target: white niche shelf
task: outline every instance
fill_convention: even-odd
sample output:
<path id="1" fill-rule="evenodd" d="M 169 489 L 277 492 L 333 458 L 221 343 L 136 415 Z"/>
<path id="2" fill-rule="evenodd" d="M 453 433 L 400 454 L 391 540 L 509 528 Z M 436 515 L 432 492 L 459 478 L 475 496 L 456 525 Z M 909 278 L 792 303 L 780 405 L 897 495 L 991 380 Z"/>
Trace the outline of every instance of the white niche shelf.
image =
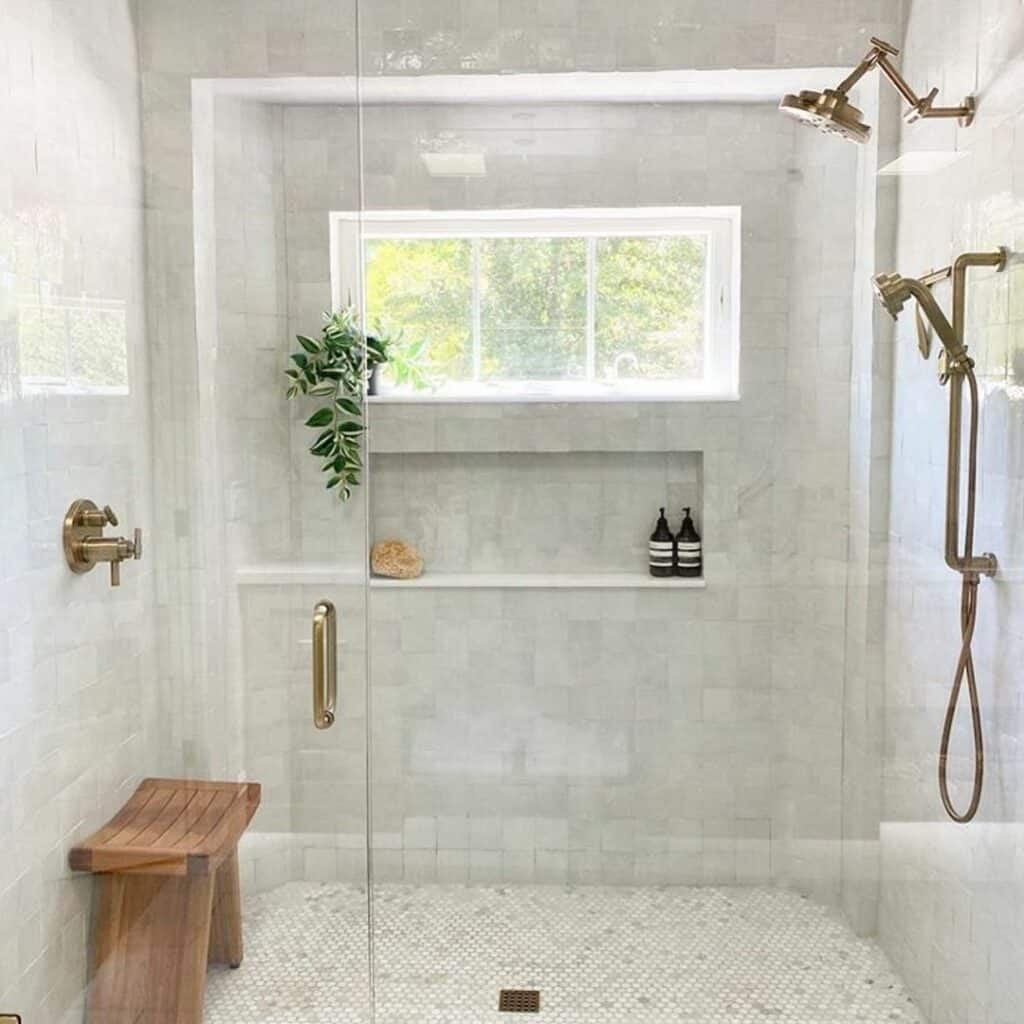
<path id="1" fill-rule="evenodd" d="M 706 588 L 706 581 L 702 578 L 654 578 L 642 572 L 630 573 L 498 573 L 476 572 L 427 572 L 415 579 L 401 580 L 366 575 L 358 569 L 330 564 L 273 562 L 240 566 L 236 569 L 235 578 L 238 587 L 257 586 L 309 585 L 361 586 L 367 583 L 371 589 L 631 589 L 693 590 Z"/>
<path id="2" fill-rule="evenodd" d="M 371 588 L 392 589 L 636 589 L 704 589 L 706 584 L 703 578 L 656 578 L 640 573 L 464 573 L 426 572 L 422 576 L 409 580 L 403 580 L 372 577 L 370 583 Z"/>

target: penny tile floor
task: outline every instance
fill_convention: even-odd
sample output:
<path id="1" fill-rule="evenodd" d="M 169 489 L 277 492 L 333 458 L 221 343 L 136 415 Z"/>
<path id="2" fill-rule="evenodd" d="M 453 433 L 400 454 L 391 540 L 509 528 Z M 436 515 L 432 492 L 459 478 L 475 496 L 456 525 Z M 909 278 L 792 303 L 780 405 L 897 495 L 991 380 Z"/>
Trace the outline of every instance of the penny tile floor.
<path id="1" fill-rule="evenodd" d="M 925 1024 L 876 943 L 856 937 L 836 912 L 785 890 L 771 888 L 498 886 L 492 887 L 382 885 L 375 888 L 375 999 L 377 1024 L 497 1024 L 528 1021 L 553 1024 Z M 215 967 L 209 974 L 204 1021 L 214 1024 L 369 1024 L 366 891 L 343 884 L 292 883 L 248 899 L 245 908 L 246 959 L 238 971 Z M 498 995 L 501 988 L 537 989 L 541 992 L 539 1014 L 498 1013 Z"/>

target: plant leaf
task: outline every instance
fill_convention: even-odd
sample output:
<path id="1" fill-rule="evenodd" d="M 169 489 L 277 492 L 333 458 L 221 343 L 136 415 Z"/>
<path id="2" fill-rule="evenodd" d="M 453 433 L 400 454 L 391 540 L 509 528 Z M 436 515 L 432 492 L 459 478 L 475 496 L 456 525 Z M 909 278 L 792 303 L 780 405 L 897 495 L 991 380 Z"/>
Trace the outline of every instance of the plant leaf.
<path id="1" fill-rule="evenodd" d="M 305 425 L 309 427 L 322 427 L 332 422 L 333 418 L 333 411 L 328 407 L 322 407 L 314 412 L 306 421 Z"/>
<path id="2" fill-rule="evenodd" d="M 341 410 L 353 416 L 361 416 L 363 411 L 361 405 L 357 402 L 350 398 L 338 397 L 335 402 L 336 406 Z"/>

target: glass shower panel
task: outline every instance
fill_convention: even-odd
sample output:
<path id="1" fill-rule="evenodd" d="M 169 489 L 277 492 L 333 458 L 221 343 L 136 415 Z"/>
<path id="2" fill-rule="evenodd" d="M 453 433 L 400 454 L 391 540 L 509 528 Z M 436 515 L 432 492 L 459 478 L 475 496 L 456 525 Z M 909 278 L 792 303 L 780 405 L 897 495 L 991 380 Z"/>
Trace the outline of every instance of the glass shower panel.
<path id="1" fill-rule="evenodd" d="M 418 383 L 386 374 L 371 406 L 369 539 L 409 542 L 426 563 L 420 579 L 370 579 L 369 661 L 375 998 L 377 1021 L 499 1019 L 500 1008 L 529 1004 L 573 1021 L 676 1020 L 681 1006 L 701 1021 L 736 1019 L 745 1000 L 809 1019 L 837 992 L 852 1005 L 864 970 L 889 979 L 883 954 L 838 915 L 843 891 L 843 765 L 851 345 L 858 154 L 852 147 L 817 150 L 778 114 L 769 94 L 742 103 L 645 100 L 645 72 L 623 72 L 599 87 L 582 71 L 527 78 L 445 63 L 455 50 L 429 53 L 433 75 L 417 78 L 384 9 L 362 5 L 364 252 L 371 319 L 429 370 Z M 661 507 L 676 534 L 688 509 L 704 546 L 702 577 L 651 578 L 647 545 Z M 738 333 L 741 393 L 707 384 Z M 769 968 L 751 949 L 770 949 L 785 924 L 791 968 Z M 467 15 L 444 37 L 455 48 L 489 29 Z M 882 1018 L 903 994 L 895 982 L 868 1009 Z M 827 970 L 814 951 L 823 944 L 843 952 Z"/>
<path id="2" fill-rule="evenodd" d="M 193 4 L 113 1 L 75 5 L 39 2 L 0 5 L 0 119 L 6 146 L 0 171 L 0 485 L 6 511 L 0 587 L 0 754 L 5 773 L 0 802 L 0 1019 L 44 1024 L 287 1021 L 371 1021 L 367 881 L 366 550 L 364 338 L 332 296 L 330 217 L 336 209 L 359 213 L 361 196 L 354 9 L 342 3 Z"/>
<path id="3" fill-rule="evenodd" d="M 878 573 L 888 395 L 877 375 L 890 349 L 875 320 L 869 282 L 884 249 L 885 180 L 875 175 L 886 150 L 838 145 L 779 118 L 777 90 L 734 92 L 728 75 L 707 74 L 705 99 L 645 98 L 662 78 L 596 35 L 505 5 L 413 5 L 401 21 L 384 5 L 360 5 L 363 82 L 364 255 L 374 318 L 430 370 L 417 384 L 390 374 L 371 403 L 370 540 L 401 539 L 417 547 L 426 569 L 416 581 L 371 580 L 369 650 L 375 995 L 376 1019 L 392 1023 L 433 1013 L 451 1020 L 482 1020 L 531 1003 L 566 1020 L 718 1021 L 763 1015 L 923 1021 L 928 1011 L 914 1000 L 928 985 L 890 937 L 929 931 L 914 870 L 879 887 L 880 851 L 919 857 L 917 819 L 921 787 L 887 775 L 892 719 L 915 750 L 922 692 L 897 709 L 885 708 L 887 660 L 878 627 L 906 595 Z M 648 544 L 660 507 L 676 533 L 687 508 L 704 545 L 701 579 L 651 579 Z M 738 278 L 730 278 L 721 236 L 700 218 L 734 217 Z M 738 345 L 739 381 L 715 393 L 707 386 L 731 341 Z M 386 273 L 376 253 L 406 249 L 422 260 L 415 276 L 395 262 Z M 911 662 L 898 628 L 885 641 Z M 916 798 L 881 810 L 891 792 Z M 859 97 L 873 121 L 878 100 Z M 955 843 L 925 864 L 957 855 Z M 935 434 L 914 435 L 915 453 Z M 920 520 L 909 497 L 901 514 Z"/>
<path id="4" fill-rule="evenodd" d="M 242 847 L 248 957 L 241 970 L 210 977 L 206 1011 L 210 1020 L 241 1020 L 254 1008 L 285 1011 L 299 1021 L 369 1020 L 368 909 L 366 894 L 366 544 L 362 366 L 366 357 L 360 324 L 350 319 L 346 302 L 333 303 L 328 218 L 339 207 L 358 211 L 357 109 L 352 103 L 312 106 L 300 83 L 284 97 L 221 95 L 211 82 L 214 150 L 212 210 L 215 221 L 217 327 L 210 415 L 223 543 L 219 551 L 225 629 L 220 636 L 228 730 L 215 729 L 215 749 L 232 751 L 228 770 L 262 782 L 263 803 Z"/>
<path id="5" fill-rule="evenodd" d="M 195 330 L 179 361 L 196 367 L 196 379 L 158 365 L 157 400 L 177 403 L 193 419 L 194 449 L 187 454 L 193 501 L 171 524 L 180 570 L 170 578 L 183 611 L 176 626 L 192 653 L 190 685 L 169 692 L 177 706 L 180 734 L 174 771 L 195 779 L 246 779 L 261 785 L 261 804 L 240 845 L 244 959 L 238 971 L 212 967 L 207 977 L 204 1019 L 213 1022 L 270 1019 L 366 1021 L 370 1020 L 366 831 L 366 543 L 362 368 L 366 356 L 360 325 L 347 319 L 347 304 L 332 299 L 329 216 L 337 209 L 359 211 L 358 125 L 351 13 L 338 6 L 320 30 L 336 40 L 333 75 L 310 74 L 317 57 L 304 42 L 292 57 L 294 75 L 270 77 L 256 65 L 229 79 L 215 62 L 191 78 L 183 109 L 173 116 L 154 100 L 152 132 L 173 137 L 188 155 L 189 232 L 167 231 L 152 273 L 158 322 L 164 295 L 179 283 L 170 257 L 194 263 Z M 156 226 L 176 218 L 175 164 L 155 166 Z"/>

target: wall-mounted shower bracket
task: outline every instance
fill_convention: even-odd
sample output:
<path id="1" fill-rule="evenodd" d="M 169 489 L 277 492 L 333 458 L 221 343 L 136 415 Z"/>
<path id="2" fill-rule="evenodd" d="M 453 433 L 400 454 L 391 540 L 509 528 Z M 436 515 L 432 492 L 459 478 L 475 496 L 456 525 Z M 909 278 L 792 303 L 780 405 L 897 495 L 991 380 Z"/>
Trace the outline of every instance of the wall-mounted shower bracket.
<path id="1" fill-rule="evenodd" d="M 110 563 L 110 584 L 115 587 L 120 585 L 120 562 L 130 558 L 138 560 L 142 558 L 142 535 L 140 529 L 135 529 L 133 539 L 103 536 L 105 527 L 118 525 L 118 519 L 109 505 L 101 509 L 89 499 L 77 499 L 69 508 L 65 516 L 63 526 L 63 547 L 68 567 L 77 574 L 89 572 L 101 562 Z"/>
<path id="2" fill-rule="evenodd" d="M 908 124 L 923 119 L 956 118 L 961 127 L 969 127 L 973 122 L 977 106 L 973 97 L 967 96 L 958 107 L 938 107 L 934 105 L 938 92 L 937 88 L 932 88 L 926 96 L 919 97 L 889 58 L 899 55 L 899 50 L 883 40 L 871 37 L 871 48 L 855 69 L 834 91 L 845 96 L 859 80 L 873 68 L 878 68 L 909 104 L 909 108 L 903 117 Z"/>

